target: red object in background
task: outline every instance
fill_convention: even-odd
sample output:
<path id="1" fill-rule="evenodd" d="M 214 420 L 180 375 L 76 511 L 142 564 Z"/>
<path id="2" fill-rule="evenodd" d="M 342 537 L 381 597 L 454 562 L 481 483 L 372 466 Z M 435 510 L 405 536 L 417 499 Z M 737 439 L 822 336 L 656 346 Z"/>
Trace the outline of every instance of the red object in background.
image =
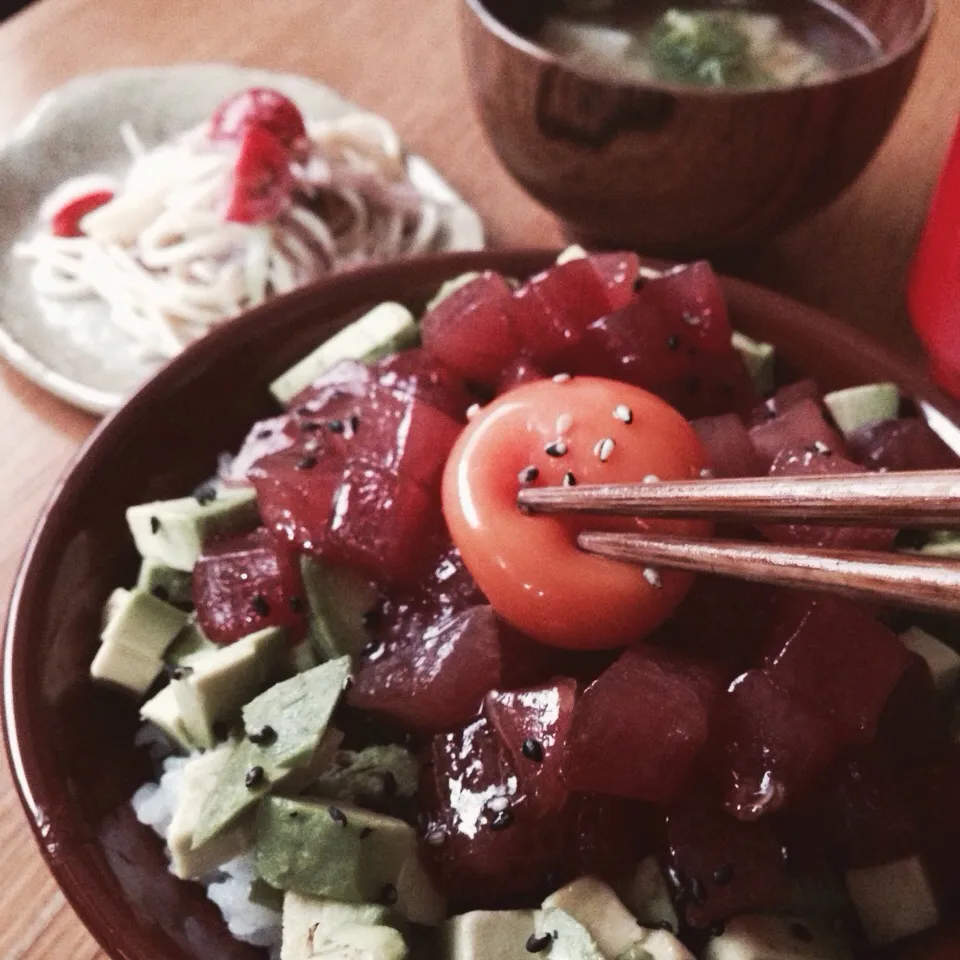
<path id="1" fill-rule="evenodd" d="M 934 195 L 922 237 L 913 265 L 908 287 L 908 306 L 914 326 L 929 353 L 931 372 L 940 385 L 956 397 L 960 397 L 960 124 L 958 126 L 946 166 Z"/>

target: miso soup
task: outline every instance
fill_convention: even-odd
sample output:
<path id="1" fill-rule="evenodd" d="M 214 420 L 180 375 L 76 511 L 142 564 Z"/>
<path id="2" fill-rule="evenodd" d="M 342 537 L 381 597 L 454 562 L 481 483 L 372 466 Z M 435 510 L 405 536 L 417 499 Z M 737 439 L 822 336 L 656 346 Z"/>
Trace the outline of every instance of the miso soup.
<path id="1" fill-rule="evenodd" d="M 614 72 L 641 81 L 662 81 L 707 86 L 752 87 L 788 86 L 819 82 L 840 72 L 864 66 L 883 52 L 878 39 L 848 11 L 824 0 L 715 0 L 711 2 L 670 2 L 666 0 L 564 0 L 555 12 L 545 15 L 536 32 L 537 42 L 574 63 L 604 73 Z"/>

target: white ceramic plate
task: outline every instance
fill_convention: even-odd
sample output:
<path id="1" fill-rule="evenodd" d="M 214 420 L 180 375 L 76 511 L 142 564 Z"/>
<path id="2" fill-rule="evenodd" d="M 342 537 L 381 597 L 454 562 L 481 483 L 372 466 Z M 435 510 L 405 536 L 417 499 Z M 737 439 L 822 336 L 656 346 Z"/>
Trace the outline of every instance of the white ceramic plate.
<path id="1" fill-rule="evenodd" d="M 68 307 L 38 298 L 31 286 L 31 264 L 12 256 L 13 245 L 36 232 L 39 208 L 44 198 L 62 181 L 77 174 L 122 171 L 129 159 L 119 133 L 121 123 L 131 121 L 146 145 L 157 143 L 205 119 L 227 95 L 249 86 L 271 86 L 293 99 L 310 119 L 334 118 L 359 110 L 326 86 L 307 78 L 227 65 L 200 64 L 115 71 L 81 77 L 44 97 L 0 151 L 0 353 L 25 376 L 67 401 L 98 415 L 111 411 L 156 368 L 134 358 L 119 332 L 108 322 L 106 308 L 95 299 Z M 426 196 L 448 203 L 445 250 L 475 250 L 484 247 L 483 227 L 478 216 L 422 158 L 412 156 L 409 165 L 411 179 Z"/>

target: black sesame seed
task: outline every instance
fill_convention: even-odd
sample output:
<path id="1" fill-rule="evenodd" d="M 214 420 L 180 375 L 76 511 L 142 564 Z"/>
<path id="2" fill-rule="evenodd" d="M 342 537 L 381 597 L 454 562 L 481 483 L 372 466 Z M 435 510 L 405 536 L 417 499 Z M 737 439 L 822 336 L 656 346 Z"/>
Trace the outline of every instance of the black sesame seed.
<path id="1" fill-rule="evenodd" d="M 398 792 L 398 784 L 395 774 L 391 771 L 387 770 L 382 773 L 382 778 L 383 792 L 386 797 L 391 798 L 396 796 Z"/>
<path id="2" fill-rule="evenodd" d="M 567 451 L 566 443 L 561 440 L 556 440 L 546 445 L 544 449 L 546 454 L 552 457 L 557 458 L 565 455 Z"/>
<path id="3" fill-rule="evenodd" d="M 247 772 L 245 778 L 245 784 L 248 789 L 254 789 L 262 784 L 265 776 L 265 772 L 263 767 L 258 765 L 250 768 Z"/>
<path id="4" fill-rule="evenodd" d="M 327 422 L 327 427 L 329 431 L 335 434 L 344 434 L 345 426 L 342 420 L 338 419 L 332 419 Z"/>
<path id="5" fill-rule="evenodd" d="M 695 906 L 703 906 L 707 900 L 707 892 L 703 882 L 699 877 L 694 877 L 690 879 L 688 888 L 691 901 Z"/>
<path id="6" fill-rule="evenodd" d="M 362 828 L 359 834 L 359 839 L 364 840 L 368 838 L 374 832 L 374 828 L 367 826 Z"/>
<path id="7" fill-rule="evenodd" d="M 277 733 L 275 729 L 269 725 L 264 725 L 261 729 L 252 731 L 248 733 L 248 739 L 257 746 L 268 746 L 275 742 L 277 738 Z"/>
<path id="8" fill-rule="evenodd" d="M 331 819 L 340 827 L 346 828 L 348 824 L 348 819 L 341 809 L 335 806 L 330 806 L 328 809 L 328 813 Z"/>
<path id="9" fill-rule="evenodd" d="M 289 598 L 289 605 L 292 612 L 296 614 L 302 614 L 305 608 L 303 600 L 298 596 L 294 595 Z"/>
<path id="10" fill-rule="evenodd" d="M 169 592 L 165 586 L 158 584 L 152 588 L 151 592 L 153 596 L 162 601 L 169 602 L 170 599 Z"/>
<path id="11" fill-rule="evenodd" d="M 805 925 L 801 923 L 793 923 L 790 927 L 791 935 L 796 939 L 804 943 L 810 943 L 814 941 L 814 936 L 811 930 Z"/>
<path id="12" fill-rule="evenodd" d="M 537 480 L 539 476 L 539 470 L 535 466 L 530 465 L 519 472 L 518 477 L 519 482 L 526 484 L 531 483 Z"/>
<path id="13" fill-rule="evenodd" d="M 577 482 L 574 473 L 568 471 L 564 476 L 562 480 L 562 485 L 568 487 L 576 486 Z"/>
<path id="14" fill-rule="evenodd" d="M 645 283 L 644 278 L 638 275 L 633 284 L 633 288 L 634 292 L 638 292 L 644 287 Z"/>
<path id="15" fill-rule="evenodd" d="M 396 887 L 392 884 L 388 883 L 384 885 L 381 891 L 381 901 L 386 905 L 390 906 L 396 903 L 398 898 L 398 893 Z"/>
<path id="16" fill-rule="evenodd" d="M 258 593 L 252 597 L 251 604 L 255 612 L 261 616 L 267 616 L 270 611 L 270 605 L 266 598 L 262 594 Z"/>
<path id="17" fill-rule="evenodd" d="M 264 440 L 268 439 L 273 436 L 273 429 L 260 429 L 255 435 L 255 439 L 260 440 Z"/>
<path id="18" fill-rule="evenodd" d="M 161 522 L 158 517 L 154 516 L 150 516 L 150 526 L 152 534 L 157 534 L 161 527 Z"/>
<path id="19" fill-rule="evenodd" d="M 189 676 L 194 672 L 192 667 L 185 665 L 168 665 L 164 665 L 164 671 L 169 678 L 173 680 L 180 680 Z"/>
<path id="20" fill-rule="evenodd" d="M 541 935 L 531 934 L 528 938 L 525 945 L 526 951 L 532 954 L 542 953 L 549 948 L 553 940 L 552 934 L 546 933 Z"/>
<path id="21" fill-rule="evenodd" d="M 714 884 L 718 886 L 725 886 L 729 885 L 733 878 L 734 874 L 734 868 L 733 864 L 728 863 L 722 865 L 715 870 L 712 877 Z"/>
<path id="22" fill-rule="evenodd" d="M 302 424 L 302 429 L 306 432 L 315 432 L 321 429 L 321 425 L 318 421 L 308 421 Z"/>
<path id="23" fill-rule="evenodd" d="M 496 811 L 490 822 L 491 829 L 496 830 L 501 830 L 506 829 L 512 825 L 514 821 L 514 816 L 512 812 L 508 807 L 502 810 Z"/>
<path id="24" fill-rule="evenodd" d="M 360 424 L 360 420 L 359 416 L 354 414 L 348 418 L 348 423 L 352 434 L 356 434 Z"/>
<path id="25" fill-rule="evenodd" d="M 670 350 L 674 351 L 678 349 L 680 344 L 680 339 L 678 335 L 674 334 L 668 337 L 667 341 L 667 345 Z"/>
<path id="26" fill-rule="evenodd" d="M 521 746 L 521 753 L 527 759 L 537 763 L 543 762 L 543 750 L 541 742 L 532 738 L 523 739 Z"/>
<path id="27" fill-rule="evenodd" d="M 296 464 L 296 468 L 302 470 L 307 470 L 316 467 L 318 462 L 317 457 L 312 455 L 308 455 L 302 459 Z"/>

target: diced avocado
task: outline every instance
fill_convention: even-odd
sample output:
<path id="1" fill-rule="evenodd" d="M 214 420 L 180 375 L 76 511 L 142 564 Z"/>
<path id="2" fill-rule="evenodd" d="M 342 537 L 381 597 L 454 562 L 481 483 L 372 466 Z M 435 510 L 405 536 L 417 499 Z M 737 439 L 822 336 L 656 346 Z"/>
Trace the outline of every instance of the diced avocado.
<path id="1" fill-rule="evenodd" d="M 285 632 L 278 628 L 268 628 L 243 638 L 230 645 L 195 657 L 183 678 L 172 681 L 184 724 L 191 739 L 203 748 L 216 745 L 215 725 L 230 722 L 239 715 L 241 707 L 267 686 L 276 675 L 284 654 Z"/>
<path id="2" fill-rule="evenodd" d="M 379 305 L 324 342 L 310 354 L 283 374 L 270 385 L 270 391 L 281 405 L 286 405 L 294 397 L 342 360 L 373 361 L 387 355 L 416 345 L 419 335 L 418 323 L 408 309 L 397 303 L 387 302 Z"/>
<path id="3" fill-rule="evenodd" d="M 405 798 L 412 798 L 417 793 L 419 772 L 417 761 L 412 753 L 399 745 L 377 745 L 358 751 L 339 751 L 329 769 L 320 776 L 313 788 L 317 794 L 331 799 L 342 800 L 362 805 L 379 802 L 388 793 Z"/>
<path id="4" fill-rule="evenodd" d="M 309 765 L 285 768 L 272 765 L 262 747 L 245 738 L 236 742 L 217 782 L 209 792 L 198 815 L 194 838 L 199 842 L 203 842 L 230 828 L 251 813 L 263 797 L 273 790 L 288 789 L 295 792 L 315 778 L 318 771 L 327 765 L 342 740 L 342 733 L 330 727 L 323 736 Z"/>
<path id="5" fill-rule="evenodd" d="M 243 707 L 242 714 L 247 737 L 255 737 L 269 727 L 272 732 L 271 737 L 259 745 L 263 756 L 271 766 L 289 768 L 310 765 L 336 706 L 351 675 L 351 660 L 343 656 L 276 684 Z"/>
<path id="6" fill-rule="evenodd" d="M 285 897 L 283 892 L 272 887 L 257 876 L 250 885 L 247 896 L 250 902 L 274 911 L 278 913 L 282 911 Z"/>
<path id="7" fill-rule="evenodd" d="M 556 260 L 556 265 L 562 265 L 569 262 L 580 259 L 586 259 L 588 255 L 585 249 L 577 243 L 568 247 L 560 253 Z"/>
<path id="8" fill-rule="evenodd" d="M 398 930 L 385 926 L 374 926 L 352 923 L 346 923 L 336 928 L 325 940 L 319 930 L 315 930 L 312 937 L 312 957 L 316 960 L 405 960 L 410 955 L 405 942 Z"/>
<path id="9" fill-rule="evenodd" d="M 762 915 L 742 915 L 728 920 L 722 933 L 712 938 L 705 949 L 702 960 L 848 960 L 853 956 L 850 944 L 824 925 L 819 925 L 797 917 L 785 917 Z"/>
<path id="10" fill-rule="evenodd" d="M 900 405 L 900 391 L 895 383 L 874 383 L 844 389 L 826 394 L 822 400 L 845 437 L 867 424 L 895 418 L 898 414 Z"/>
<path id="11" fill-rule="evenodd" d="M 135 588 L 119 600 L 109 622 L 101 635 L 102 643 L 91 665 L 91 677 L 113 683 L 141 696 L 145 694 L 162 671 L 164 654 L 187 620 L 187 614 L 141 590 Z"/>
<path id="12" fill-rule="evenodd" d="M 925 631 L 915 626 L 908 629 L 900 635 L 900 639 L 910 651 L 922 657 L 928 664 L 938 691 L 942 694 L 948 693 L 955 688 L 960 680 L 960 654 L 937 638 Z"/>
<path id="13" fill-rule="evenodd" d="M 193 497 L 137 505 L 126 510 L 127 520 L 137 548 L 142 557 L 155 559 L 179 571 L 188 572 L 192 570 L 201 552 L 204 543 L 215 537 L 253 528 L 259 520 L 255 491 L 248 487 L 223 489 L 214 500 L 202 502 Z"/>
<path id="14" fill-rule="evenodd" d="M 281 960 L 301 960 L 312 957 L 313 939 L 315 933 L 322 938 L 346 924 L 355 924 L 375 926 L 385 923 L 388 916 L 387 907 L 374 904 L 353 904 L 325 898 L 316 898 L 304 896 L 295 892 L 288 892 L 283 895 Z"/>
<path id="15" fill-rule="evenodd" d="M 258 874 L 272 886 L 314 896 L 326 896 L 354 902 L 377 902 L 394 893 L 401 869 L 417 849 L 414 829 L 402 821 L 346 805 L 333 805 L 320 801 L 297 800 L 272 796 L 260 803 L 257 818 L 256 862 Z"/>
<path id="16" fill-rule="evenodd" d="M 195 831 L 204 801 L 219 779 L 232 754 L 232 745 L 225 744 L 218 748 L 195 756 L 184 766 L 181 792 L 167 836 L 167 843 L 170 850 L 172 871 L 176 876 L 186 879 L 194 879 L 205 875 L 252 847 L 254 839 L 251 821 L 237 823 L 230 829 L 198 842 Z"/>
<path id="17" fill-rule="evenodd" d="M 165 656 L 165 662 L 173 666 L 188 666 L 205 654 L 214 653 L 221 648 L 206 637 L 200 627 L 195 618 L 191 617 L 177 636 Z"/>
<path id="18" fill-rule="evenodd" d="M 104 605 L 101 620 L 101 631 L 104 630 L 117 613 L 124 605 L 131 592 L 125 588 L 117 588 L 112 591 Z"/>
<path id="19" fill-rule="evenodd" d="M 552 960 L 607 960 L 588 930 L 563 910 L 551 908 L 539 912 L 536 917 L 535 932 L 538 937 L 550 937 L 549 947 L 540 954 Z"/>
<path id="20" fill-rule="evenodd" d="M 525 946 L 530 937 L 535 935 L 536 912 L 532 910 L 511 910 L 507 911 L 475 911 L 453 917 L 445 923 L 442 929 L 442 956 L 447 960 L 529 960 L 532 955 Z"/>
<path id="21" fill-rule="evenodd" d="M 936 925 L 940 918 L 937 900 L 923 864 L 918 857 L 911 857 L 878 866 L 854 869 L 846 872 L 845 883 L 869 943 L 874 946 L 886 945 Z"/>
<path id="22" fill-rule="evenodd" d="M 670 892 L 659 864 L 655 857 L 644 858 L 627 884 L 618 891 L 623 902 L 644 926 L 652 927 L 667 924 L 675 931 L 679 929 L 677 915 Z"/>
<path id="23" fill-rule="evenodd" d="M 469 271 L 447 281 L 442 284 L 435 295 L 429 302 L 426 307 L 427 313 L 448 297 L 480 276 L 480 273 L 473 271 Z"/>
<path id="24" fill-rule="evenodd" d="M 312 556 L 303 555 L 301 559 L 301 571 L 308 603 L 310 635 L 320 656 L 325 659 L 347 655 L 357 657 L 370 638 L 365 623 L 365 617 L 378 601 L 378 592 L 369 580 L 349 569 L 324 564 Z"/>
<path id="25" fill-rule="evenodd" d="M 177 605 L 188 605 L 192 603 L 192 576 L 188 573 L 174 568 L 153 557 L 148 557 L 142 561 L 137 583 L 137 587 L 167 602 Z"/>
<path id="26" fill-rule="evenodd" d="M 617 957 L 625 953 L 641 939 L 641 928 L 636 919 L 623 904 L 608 885 L 593 877 L 586 876 L 573 881 L 549 896 L 542 904 L 544 910 L 558 909 L 567 914 L 587 930 L 605 956 Z"/>
<path id="27" fill-rule="evenodd" d="M 760 395 L 767 395 L 775 389 L 775 347 L 771 344 L 753 339 L 735 330 L 732 336 L 732 344 L 735 350 L 740 354 L 749 375 Z"/>
<path id="28" fill-rule="evenodd" d="M 406 920 L 424 926 L 439 926 L 446 917 L 447 907 L 446 899 L 440 892 L 425 866 L 418 852 L 414 851 L 402 867 L 396 883 L 396 901 L 393 906 L 393 911 Z"/>
<path id="29" fill-rule="evenodd" d="M 187 752 L 192 751 L 195 747 L 187 732 L 180 712 L 174 687 L 168 684 L 161 689 L 154 697 L 144 703 L 140 709 L 140 715 L 142 719 L 153 724 L 163 731 L 166 736 L 180 747 Z"/>

